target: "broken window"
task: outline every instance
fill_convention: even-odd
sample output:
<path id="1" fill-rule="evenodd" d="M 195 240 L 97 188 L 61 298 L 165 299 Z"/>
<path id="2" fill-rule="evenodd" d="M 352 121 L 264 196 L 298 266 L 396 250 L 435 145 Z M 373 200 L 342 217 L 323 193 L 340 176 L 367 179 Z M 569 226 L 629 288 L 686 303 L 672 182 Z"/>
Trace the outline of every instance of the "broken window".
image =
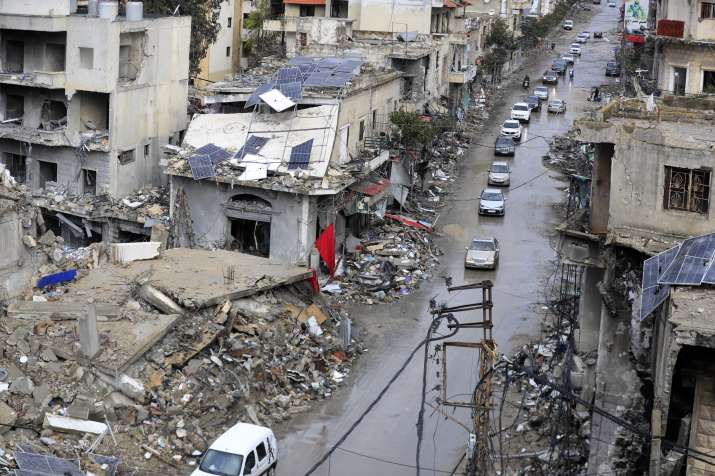
<path id="1" fill-rule="evenodd" d="M 710 170 L 695 170 L 665 166 L 665 181 L 664 204 L 664 209 L 670 209 L 687 211 L 699 213 L 707 213 L 709 209 L 710 175 Z"/>
<path id="2" fill-rule="evenodd" d="M 701 12 L 700 19 L 710 19 L 715 18 L 715 3 L 707 2 L 701 2 Z"/>
<path id="3" fill-rule="evenodd" d="M 26 157 L 23 155 L 8 153 L 3 153 L 3 161 L 11 176 L 19 183 L 25 183 L 26 179 Z"/>
<path id="4" fill-rule="evenodd" d="M 93 56 L 94 52 L 93 48 L 79 47 L 80 67 L 84 69 L 93 69 Z"/>
<path id="5" fill-rule="evenodd" d="M 315 16 L 315 6 L 313 5 L 301 5 L 300 8 L 300 17 L 311 17 Z"/>
<path id="6" fill-rule="evenodd" d="M 299 45 L 303 47 L 307 46 L 307 33 L 301 32 L 300 33 L 299 31 L 298 36 Z"/>
<path id="7" fill-rule="evenodd" d="M 150 144 L 145 144 L 144 149 L 144 157 L 146 158 L 150 156 L 150 152 L 151 152 L 150 148 Z"/>
<path id="8" fill-rule="evenodd" d="M 243 194 L 235 196 L 225 204 L 226 213 L 229 220 L 230 236 L 227 244 L 227 248 L 250 254 L 269 258 L 270 252 L 270 240 L 272 209 L 271 203 L 256 196 Z"/>
<path id="9" fill-rule="evenodd" d="M 231 48 L 232 47 L 228 46 L 226 48 L 226 57 L 230 57 L 231 52 Z"/>
<path id="10" fill-rule="evenodd" d="M 80 117 L 81 131 L 96 130 L 107 130 L 109 125 L 109 94 L 88 92 L 83 91 L 78 93 L 80 105 Z"/>
<path id="11" fill-rule="evenodd" d="M 681 67 L 673 67 L 673 90 L 674 94 L 679 95 L 684 95 L 686 90 L 687 78 L 687 68 Z"/>
<path id="12" fill-rule="evenodd" d="M 228 17 L 227 22 L 227 28 L 231 28 L 232 26 L 232 17 Z"/>
<path id="13" fill-rule="evenodd" d="M 24 72 L 24 43 L 20 41 L 8 40 L 6 43 L 5 63 L 3 68 L 4 72 L 15 73 L 20 73 Z"/>
<path id="14" fill-rule="evenodd" d="M 57 183 L 57 164 L 52 162 L 38 161 L 39 167 L 39 186 L 42 188 L 46 188 L 47 182 Z"/>
<path id="15" fill-rule="evenodd" d="M 132 150 L 123 151 L 119 153 L 118 158 L 119 162 L 121 165 L 125 165 L 131 163 L 135 161 L 135 149 L 130 149 Z"/>
<path id="16" fill-rule="evenodd" d="M 358 139 L 359 141 L 363 141 L 365 136 L 365 120 L 360 120 L 359 125 L 359 137 Z"/>
<path id="17" fill-rule="evenodd" d="M 711 93 L 711 94 L 715 93 L 715 71 L 703 70 L 703 87 L 702 92 L 707 93 Z"/>
<path id="18" fill-rule="evenodd" d="M 82 193 L 85 194 L 96 195 L 97 187 L 96 183 L 97 175 L 96 171 L 86 169 L 82 169 Z"/>
<path id="19" fill-rule="evenodd" d="M 6 101 L 5 120 L 8 121 L 14 119 L 19 119 L 18 124 L 21 124 L 24 114 L 24 96 L 20 95 L 8 94 L 6 96 Z"/>
<path id="20" fill-rule="evenodd" d="M 67 109 L 65 103 L 60 101 L 46 100 L 42 106 L 41 114 L 40 129 L 47 130 L 56 130 L 65 127 L 67 122 Z"/>
<path id="21" fill-rule="evenodd" d="M 265 445 L 262 441 L 257 447 L 256 450 L 257 456 L 259 461 L 263 460 L 266 457 L 267 453 Z"/>
<path id="22" fill-rule="evenodd" d="M 47 71 L 54 72 L 65 71 L 65 45 L 63 44 L 48 43 L 46 46 L 46 63 L 45 67 Z"/>

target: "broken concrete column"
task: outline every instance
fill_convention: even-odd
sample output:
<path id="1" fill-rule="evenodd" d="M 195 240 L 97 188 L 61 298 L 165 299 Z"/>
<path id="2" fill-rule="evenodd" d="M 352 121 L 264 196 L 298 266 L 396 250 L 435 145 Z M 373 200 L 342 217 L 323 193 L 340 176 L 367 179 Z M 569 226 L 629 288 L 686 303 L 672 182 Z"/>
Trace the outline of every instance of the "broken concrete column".
<path id="1" fill-rule="evenodd" d="M 96 310 L 94 304 L 91 302 L 88 306 L 86 315 L 80 316 L 78 320 L 80 339 L 80 350 L 82 354 L 91 359 L 99 352 L 99 336 L 97 326 Z"/>
<path id="2" fill-rule="evenodd" d="M 154 307 L 166 314 L 176 314 L 183 315 L 184 309 L 166 295 L 149 284 L 143 284 L 139 290 L 139 296 Z"/>

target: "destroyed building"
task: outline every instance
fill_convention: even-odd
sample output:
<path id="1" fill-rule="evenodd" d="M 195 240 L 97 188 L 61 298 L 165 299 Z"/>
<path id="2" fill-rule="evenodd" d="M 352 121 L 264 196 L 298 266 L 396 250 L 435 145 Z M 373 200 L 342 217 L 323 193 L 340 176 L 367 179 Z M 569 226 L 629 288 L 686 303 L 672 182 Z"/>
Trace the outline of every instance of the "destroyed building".
<path id="1" fill-rule="evenodd" d="M 81 13 L 75 2 L 68 0 L 37 2 L 3 2 L 0 6 L 0 159 L 17 182 L 24 185 L 46 212 L 59 234 L 69 229 L 80 235 L 80 244 L 97 239 L 116 242 L 121 232 L 112 211 L 94 209 L 96 203 L 119 199 L 142 188 L 167 182 L 159 165 L 163 144 L 179 144 L 186 127 L 186 102 L 188 81 L 190 18 L 181 16 L 161 17 L 144 17 L 141 10 L 131 10 L 127 16 L 118 16 L 117 2 L 90 2 Z M 132 224 L 135 217 L 119 216 L 122 226 L 139 236 L 148 235 L 141 225 Z M 59 219 L 55 213 L 60 210 L 66 220 Z"/>
<path id="2" fill-rule="evenodd" d="M 575 138 L 594 146 L 592 178 L 572 182 L 567 221 L 562 228 L 564 240 L 561 251 L 566 260 L 583 268 L 582 292 L 579 313 L 578 350 L 581 354 L 598 356 L 583 371 L 582 397 L 635 425 L 647 428 L 651 424 L 652 441 L 594 413 L 591 432 L 598 432 L 601 442 L 591 441 L 589 467 L 600 472 L 648 467 L 650 454 L 651 474 L 672 474 L 661 470 L 661 460 L 672 446 L 660 445 L 661 439 L 682 440 L 683 444 L 713 450 L 709 442 L 688 441 L 688 428 L 672 420 L 684 418 L 686 413 L 668 416 L 672 375 L 677 362 L 677 369 L 697 367 L 701 349 L 677 352 L 682 345 L 711 347 L 707 340 L 681 339 L 685 333 L 692 336 L 711 327 L 707 317 L 697 320 L 691 310 L 671 307 L 678 301 L 672 300 L 661 309 L 657 307 L 668 297 L 668 288 L 647 281 L 643 263 L 650 256 L 670 249 L 687 238 L 710 232 L 715 224 L 710 212 L 712 169 L 715 164 L 709 145 L 700 139 L 714 134 L 711 119 L 715 106 L 711 100 L 668 96 L 656 101 L 638 98 L 613 101 L 598 111 L 575 122 Z M 690 291 L 679 289 L 675 295 L 687 301 Z M 709 263 L 693 254 L 688 260 Z M 678 391 L 677 398 L 688 398 L 686 393 Z M 702 288 L 691 293 L 709 292 Z"/>
<path id="3" fill-rule="evenodd" d="M 710 94 L 715 92 L 715 52 L 711 49 L 715 43 L 715 26 L 712 21 L 715 17 L 715 6 L 709 1 L 690 3 L 671 1 L 657 3 L 657 8 L 652 9 L 656 28 L 654 38 L 656 49 L 653 68 L 659 89 L 679 95 Z"/>
<path id="4" fill-rule="evenodd" d="M 182 213 L 190 213 L 194 243 L 198 246 L 235 249 L 290 263 L 307 263 L 314 243 L 320 231 L 333 224 L 338 251 L 352 227 L 356 231 L 364 222 L 366 215 L 384 208 L 390 181 L 369 174 L 388 162 L 387 134 L 389 130 L 388 113 L 392 111 L 400 93 L 400 73 L 393 70 L 376 70 L 353 58 L 316 58 L 296 57 L 287 65 L 266 76 L 258 87 L 254 82 L 244 82 L 240 76 L 235 81 L 218 83 L 211 88 L 216 94 L 205 99 L 218 113 L 196 115 L 190 123 L 181 150 L 168 161 L 167 173 L 170 177 L 171 197 L 175 204 L 184 196 L 186 205 Z"/>

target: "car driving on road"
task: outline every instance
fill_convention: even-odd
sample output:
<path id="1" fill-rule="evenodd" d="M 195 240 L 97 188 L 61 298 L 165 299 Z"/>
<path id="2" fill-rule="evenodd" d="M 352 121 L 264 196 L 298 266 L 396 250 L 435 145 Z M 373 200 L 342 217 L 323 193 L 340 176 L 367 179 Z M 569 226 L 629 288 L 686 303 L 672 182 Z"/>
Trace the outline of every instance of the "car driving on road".
<path id="1" fill-rule="evenodd" d="M 491 237 L 474 237 L 470 245 L 466 250 L 465 259 L 465 268 L 484 269 L 495 269 L 498 265 L 500 249 L 498 239 Z"/>
<path id="2" fill-rule="evenodd" d="M 560 59 L 556 59 L 558 60 L 554 60 L 551 67 L 552 71 L 556 72 L 556 73 L 561 75 L 565 73 L 567 68 L 567 63 Z"/>
<path id="3" fill-rule="evenodd" d="M 480 202 L 478 212 L 481 215 L 485 215 L 504 216 L 505 212 L 505 197 L 501 190 L 492 188 L 488 188 L 483 190 L 480 196 Z"/>
<path id="4" fill-rule="evenodd" d="M 527 96 L 524 102 L 526 102 L 531 111 L 541 111 L 541 100 L 535 95 L 529 95 L 531 96 Z"/>
<path id="5" fill-rule="evenodd" d="M 548 102 L 547 111 L 551 113 L 564 113 L 566 109 L 566 102 L 561 99 L 554 98 Z"/>
<path id="6" fill-rule="evenodd" d="M 558 82 L 558 76 L 556 72 L 552 71 L 545 71 L 542 76 L 542 83 L 545 84 L 557 84 Z"/>
<path id="7" fill-rule="evenodd" d="M 500 130 L 501 135 L 513 138 L 515 140 L 520 140 L 522 135 L 522 127 L 519 121 L 510 119 L 504 121 Z"/>
<path id="8" fill-rule="evenodd" d="M 534 90 L 534 95 L 543 101 L 548 100 L 549 95 L 548 88 L 545 86 L 537 86 Z"/>
<path id="9" fill-rule="evenodd" d="M 572 30 L 573 28 L 573 20 L 568 19 L 563 22 L 563 29 L 566 30 Z"/>
<path id="10" fill-rule="evenodd" d="M 488 184 L 498 186 L 506 186 L 510 185 L 510 168 L 508 163 L 504 161 L 494 161 L 491 165 L 489 169 L 488 176 Z"/>
<path id="11" fill-rule="evenodd" d="M 498 136 L 495 142 L 495 155 L 514 156 L 515 152 L 515 144 L 513 139 L 509 136 Z"/>
<path id="12" fill-rule="evenodd" d="M 615 8 L 617 6 L 615 1 L 609 1 L 608 3 L 608 7 Z"/>
<path id="13" fill-rule="evenodd" d="M 527 103 L 523 102 L 518 102 L 520 103 L 515 103 L 512 107 L 510 115 L 511 119 L 514 119 L 519 121 L 528 122 L 530 121 L 530 113 L 531 111 Z"/>
<path id="14" fill-rule="evenodd" d="M 581 45 L 578 43 L 572 43 L 569 48 L 569 53 L 575 55 L 581 55 L 582 51 Z"/>
<path id="15" fill-rule="evenodd" d="M 573 65 L 575 62 L 575 57 L 571 55 L 565 55 L 560 58 L 560 59 L 566 63 L 568 65 Z"/>
<path id="16" fill-rule="evenodd" d="M 261 475 L 274 476 L 278 457 L 277 441 L 273 433 L 269 428 L 245 423 L 237 423 L 221 435 L 217 440 L 213 442 L 203 456 L 197 469 L 190 476 L 239 475 Z"/>
<path id="17" fill-rule="evenodd" d="M 587 35 L 583 33 L 579 33 L 577 36 L 575 41 L 578 43 L 583 43 L 587 42 L 590 37 L 590 35 Z"/>

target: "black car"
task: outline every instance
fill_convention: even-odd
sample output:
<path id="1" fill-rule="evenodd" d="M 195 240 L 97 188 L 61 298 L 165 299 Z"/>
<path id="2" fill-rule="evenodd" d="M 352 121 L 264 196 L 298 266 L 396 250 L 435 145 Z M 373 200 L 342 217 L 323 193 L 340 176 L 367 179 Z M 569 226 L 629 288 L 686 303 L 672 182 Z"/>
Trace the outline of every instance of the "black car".
<path id="1" fill-rule="evenodd" d="M 621 74 L 621 69 L 617 62 L 615 61 L 609 61 L 606 66 L 605 73 L 606 76 L 620 76 Z"/>
<path id="2" fill-rule="evenodd" d="M 599 31 L 597 31 L 593 33 L 593 38 L 595 39 L 599 39 L 603 38 L 603 32 Z"/>
<path id="3" fill-rule="evenodd" d="M 540 111 L 541 109 L 541 100 L 536 96 L 534 95 L 530 95 L 532 96 L 527 96 L 524 102 L 526 102 L 530 109 L 530 110 L 535 111 Z"/>
<path id="4" fill-rule="evenodd" d="M 558 59 L 553 62 L 551 67 L 552 71 L 556 72 L 556 73 L 561 75 L 565 73 L 567 68 L 567 64 L 564 60 Z"/>
<path id="5" fill-rule="evenodd" d="M 500 136 L 496 138 L 495 147 L 495 155 L 504 155 L 513 156 L 515 153 L 515 145 L 514 141 L 511 137 L 507 136 Z"/>
<path id="6" fill-rule="evenodd" d="M 558 74 L 553 71 L 545 71 L 542 77 L 542 83 L 545 84 L 557 84 L 558 82 Z"/>

